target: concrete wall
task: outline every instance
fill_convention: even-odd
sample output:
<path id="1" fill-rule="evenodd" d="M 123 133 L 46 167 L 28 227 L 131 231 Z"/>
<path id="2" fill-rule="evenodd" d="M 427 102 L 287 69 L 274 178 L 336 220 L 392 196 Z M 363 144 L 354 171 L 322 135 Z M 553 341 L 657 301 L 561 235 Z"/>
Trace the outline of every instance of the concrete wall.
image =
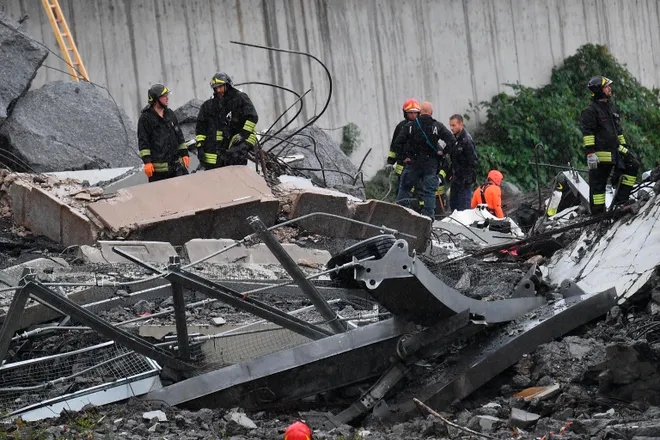
<path id="1" fill-rule="evenodd" d="M 382 165 L 388 149 L 392 129 L 401 117 L 400 106 L 410 96 L 435 102 L 436 118 L 444 122 L 452 113 L 465 111 L 471 102 L 486 100 L 505 88 L 502 83 L 520 82 L 531 87 L 549 82 L 551 68 L 587 42 L 605 44 L 647 86 L 660 86 L 660 8 L 658 0 L 60 0 L 92 82 L 106 86 L 135 122 L 150 84 L 163 81 L 173 90 L 169 105 L 176 107 L 195 97 L 203 99 L 210 95 L 208 82 L 214 71 L 225 70 L 237 81 L 273 81 L 301 92 L 312 88 L 303 116 L 307 119 L 322 109 L 329 86 L 321 68 L 307 58 L 229 44 L 230 39 L 313 53 L 327 64 L 335 80 L 329 109 L 318 122 L 320 127 L 335 128 L 354 121 L 362 130 L 364 143 L 352 158 L 357 164 L 369 147 L 374 148 L 366 166 L 370 175 Z M 24 25 L 33 36 L 60 54 L 40 0 L 0 0 L 0 7 L 13 18 L 30 15 Z M 250 94 L 261 116 L 258 128 L 265 129 L 296 99 L 291 94 L 252 84 L 243 88 Z M 53 70 L 42 68 L 35 85 L 67 77 Z M 65 64 L 50 54 L 45 64 L 66 71 Z M 600 72 L 585 72 L 585 84 L 589 76 Z M 339 137 L 342 130 L 335 130 L 333 136 Z"/>

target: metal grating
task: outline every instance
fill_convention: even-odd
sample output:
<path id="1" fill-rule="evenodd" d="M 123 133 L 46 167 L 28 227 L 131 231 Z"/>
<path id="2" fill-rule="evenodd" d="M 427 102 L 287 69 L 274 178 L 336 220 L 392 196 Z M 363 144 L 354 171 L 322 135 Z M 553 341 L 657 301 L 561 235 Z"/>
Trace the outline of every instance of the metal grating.
<path id="1" fill-rule="evenodd" d="M 6 364 L 0 367 L 0 414 L 10 414 L 30 406 L 65 395 L 82 392 L 87 389 L 158 370 L 157 364 L 141 355 L 129 350 L 111 341 L 105 343 L 60 354 Z"/>

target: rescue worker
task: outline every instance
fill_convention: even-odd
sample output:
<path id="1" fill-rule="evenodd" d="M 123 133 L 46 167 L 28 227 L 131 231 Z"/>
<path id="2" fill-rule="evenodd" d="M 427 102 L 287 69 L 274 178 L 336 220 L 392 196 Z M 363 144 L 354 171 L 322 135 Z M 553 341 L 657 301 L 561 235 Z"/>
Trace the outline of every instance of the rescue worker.
<path id="1" fill-rule="evenodd" d="M 627 145 L 620 122 L 620 115 L 611 100 L 612 96 L 611 84 L 612 80 L 602 76 L 597 76 L 590 79 L 588 85 L 592 98 L 591 102 L 583 111 L 581 115 L 581 127 L 589 171 L 590 201 L 591 214 L 596 215 L 605 212 L 605 191 L 610 173 L 614 172 L 612 178 L 612 186 L 617 188 L 613 204 L 621 204 L 626 202 L 636 181 L 638 170 L 640 165 L 638 160 Z"/>
<path id="2" fill-rule="evenodd" d="M 412 98 L 411 98 L 404 102 L 402 110 L 404 119 L 398 123 L 394 130 L 387 161 L 385 168 L 389 175 L 393 170 L 397 176 L 397 189 L 400 184 L 401 176 L 405 165 L 401 163 L 402 158 L 397 160 L 397 154 L 395 142 L 401 130 L 408 122 L 416 119 L 419 115 L 421 108 L 419 102 Z M 420 180 L 411 191 L 416 197 L 419 204 L 419 210 L 423 209 L 424 203 L 423 199 L 421 196 L 422 190 L 415 191 L 415 187 L 420 188 L 423 186 Z"/>
<path id="3" fill-rule="evenodd" d="M 144 164 L 144 171 L 150 182 L 161 180 L 181 175 L 188 174 L 189 160 L 188 150 L 175 113 L 168 106 L 170 90 L 162 84 L 155 84 L 148 91 L 148 104 L 142 111 L 138 121 L 138 136 L 139 152 Z"/>
<path id="4" fill-rule="evenodd" d="M 397 154 L 395 142 L 402 128 L 409 122 L 416 119 L 419 115 L 421 110 L 420 104 L 416 99 L 411 98 L 404 102 L 402 110 L 403 110 L 403 120 L 399 122 L 395 128 L 392 139 L 385 169 L 389 172 L 394 169 L 395 173 L 399 176 L 399 180 L 404 167 L 404 165 L 397 160 Z"/>
<path id="5" fill-rule="evenodd" d="M 476 182 L 476 172 L 478 161 L 476 149 L 473 139 L 464 127 L 464 121 L 462 115 L 455 114 L 450 117 L 450 129 L 456 138 L 456 143 L 444 152 L 451 158 L 452 176 L 450 198 L 450 205 L 451 209 L 460 211 L 470 209 L 470 197 L 472 189 Z"/>
<path id="6" fill-rule="evenodd" d="M 501 172 L 497 170 L 490 170 L 487 176 L 487 182 L 476 189 L 472 195 L 471 204 L 472 210 L 481 204 L 486 204 L 489 212 L 498 218 L 504 218 L 505 216 L 502 209 L 502 198 L 500 185 L 504 178 Z"/>
<path id="7" fill-rule="evenodd" d="M 443 152 L 438 146 L 438 141 L 442 140 L 448 146 L 453 146 L 455 142 L 453 134 L 441 123 L 432 118 L 433 108 L 431 102 L 424 102 L 421 106 L 420 116 L 414 120 L 407 123 L 400 132 L 395 143 L 397 154 L 397 160 L 400 157 L 405 165 L 401 178 L 396 202 L 407 207 L 412 194 L 411 190 L 416 183 L 421 180 L 422 184 L 424 205 L 421 214 L 434 219 L 436 201 L 435 197 L 438 185 L 438 174 Z"/>
<path id="8" fill-rule="evenodd" d="M 312 434 L 311 430 L 308 425 L 300 421 L 298 421 L 289 426 L 285 432 L 284 436 L 284 440 L 312 440 Z"/>
<path id="9" fill-rule="evenodd" d="M 225 73 L 221 72 L 214 75 L 210 82 L 213 93 L 213 97 L 203 103 L 198 114 L 196 126 L 196 136 L 198 152 L 201 168 L 210 169 L 231 165 L 247 165 L 248 154 L 256 143 L 255 127 L 258 120 L 258 115 L 248 95 L 234 87 L 231 78 Z"/>

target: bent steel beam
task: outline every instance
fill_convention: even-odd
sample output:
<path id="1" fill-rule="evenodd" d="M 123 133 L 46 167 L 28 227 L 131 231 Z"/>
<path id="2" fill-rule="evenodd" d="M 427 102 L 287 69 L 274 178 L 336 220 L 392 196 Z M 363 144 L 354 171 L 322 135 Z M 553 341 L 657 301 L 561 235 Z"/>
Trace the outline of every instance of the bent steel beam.
<path id="1" fill-rule="evenodd" d="M 248 296 L 244 298 L 240 293 L 187 271 L 175 265 L 168 268 L 170 272 L 164 278 L 173 283 L 179 283 L 189 289 L 199 291 L 208 297 L 213 298 L 240 309 L 299 334 L 312 339 L 321 339 L 333 333 L 323 328 L 309 323 L 269 305 Z"/>
<path id="2" fill-rule="evenodd" d="M 246 362 L 236 364 L 185 380 L 148 394 L 145 399 L 163 401 L 170 405 L 182 405 L 193 408 L 214 407 L 240 407 L 248 409 L 262 408 L 276 404 L 288 402 L 371 378 L 383 373 L 391 364 L 389 356 L 395 352 L 400 337 L 415 330 L 415 326 L 400 319 L 394 318 L 291 348 Z"/>
<path id="3" fill-rule="evenodd" d="M 415 391 L 414 395 L 410 394 L 397 397 L 398 404 L 390 407 L 394 419 L 403 419 L 417 414 L 416 405 L 411 401 L 414 396 L 440 412 L 454 401 L 464 398 L 520 359 L 525 354 L 533 351 L 540 345 L 546 343 L 608 312 L 615 305 L 616 290 L 612 288 L 602 292 L 571 297 L 564 299 L 540 309 L 534 318 L 510 324 L 493 333 L 482 343 L 471 347 L 462 354 L 458 363 L 443 370 L 435 372 L 434 381 L 424 389 Z"/>
<path id="4" fill-rule="evenodd" d="M 465 296 L 456 290 L 448 286 L 439 279 L 417 258 L 409 256 L 407 242 L 399 239 L 381 260 L 364 261 L 356 270 L 356 278 L 364 283 L 365 288 L 373 298 L 394 314 L 419 324 L 429 326 L 463 311 L 469 309 L 472 314 L 481 317 L 489 323 L 497 323 L 511 321 L 546 303 L 544 297 L 530 297 L 492 301 L 476 300 Z"/>
<path id="5" fill-rule="evenodd" d="M 17 322 L 29 296 L 33 296 L 37 299 L 54 307 L 84 325 L 90 327 L 105 337 L 113 340 L 127 348 L 163 364 L 182 371 L 195 369 L 193 365 L 188 364 L 174 356 L 169 352 L 151 344 L 139 337 L 135 336 L 130 333 L 115 327 L 109 322 L 100 318 L 67 298 L 34 281 L 28 281 L 15 295 L 9 310 L 10 314 L 6 320 L 0 332 L 0 362 L 4 358 L 17 325 Z"/>

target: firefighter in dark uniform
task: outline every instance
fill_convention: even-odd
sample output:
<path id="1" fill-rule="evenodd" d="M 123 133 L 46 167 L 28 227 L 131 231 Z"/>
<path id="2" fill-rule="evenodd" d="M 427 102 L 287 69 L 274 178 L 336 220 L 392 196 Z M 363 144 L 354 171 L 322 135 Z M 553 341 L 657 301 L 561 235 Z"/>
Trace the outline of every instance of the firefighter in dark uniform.
<path id="1" fill-rule="evenodd" d="M 409 122 L 416 119 L 420 113 L 421 107 L 418 101 L 412 98 L 410 98 L 404 102 L 402 109 L 403 111 L 403 120 L 398 123 L 394 130 L 386 165 L 385 169 L 389 173 L 393 170 L 397 176 L 397 188 L 399 187 L 402 173 L 405 166 L 402 162 L 403 158 L 397 158 L 397 147 L 395 142 L 402 128 Z M 417 198 L 421 210 L 424 206 L 424 201 L 421 195 L 422 182 L 420 180 L 412 190 Z M 416 193 L 415 191 L 415 187 L 420 188 Z"/>
<path id="2" fill-rule="evenodd" d="M 214 93 L 212 98 L 203 103 L 198 114 L 196 128 L 196 138 L 200 165 L 205 169 L 211 169 L 231 165 L 247 165 L 247 156 L 256 143 L 255 129 L 258 118 L 256 110 L 247 94 L 235 88 L 230 77 L 225 72 L 214 75 L 210 82 L 211 87 Z"/>
<path id="3" fill-rule="evenodd" d="M 144 171 L 150 182 L 161 180 L 184 174 L 188 174 L 189 160 L 188 150 L 178 121 L 173 111 L 168 108 L 169 89 L 161 84 L 155 84 L 148 91 L 148 104 L 142 111 L 138 123 L 138 134 L 139 152 L 144 164 Z"/>
<path id="4" fill-rule="evenodd" d="M 441 123 L 432 118 L 433 109 L 431 103 L 425 101 L 421 107 L 421 112 L 419 117 L 405 125 L 396 140 L 397 158 L 401 157 L 405 167 L 402 174 L 397 199 L 397 203 L 407 207 L 412 194 L 411 190 L 416 183 L 421 180 L 423 184 L 423 191 L 424 205 L 421 214 L 435 219 L 436 192 L 438 185 L 438 177 L 441 158 L 443 153 L 438 147 L 438 142 L 441 138 L 447 146 L 453 146 L 456 140 L 453 134 Z"/>
<path id="5" fill-rule="evenodd" d="M 606 211 L 605 192 L 609 176 L 613 171 L 612 186 L 617 188 L 613 204 L 621 204 L 626 202 L 635 183 L 640 163 L 627 145 L 620 122 L 620 116 L 612 101 L 611 80 L 601 76 L 595 76 L 589 81 L 588 86 L 592 96 L 592 101 L 583 111 L 581 115 L 581 126 L 589 170 L 590 202 L 591 214 L 596 215 Z"/>

